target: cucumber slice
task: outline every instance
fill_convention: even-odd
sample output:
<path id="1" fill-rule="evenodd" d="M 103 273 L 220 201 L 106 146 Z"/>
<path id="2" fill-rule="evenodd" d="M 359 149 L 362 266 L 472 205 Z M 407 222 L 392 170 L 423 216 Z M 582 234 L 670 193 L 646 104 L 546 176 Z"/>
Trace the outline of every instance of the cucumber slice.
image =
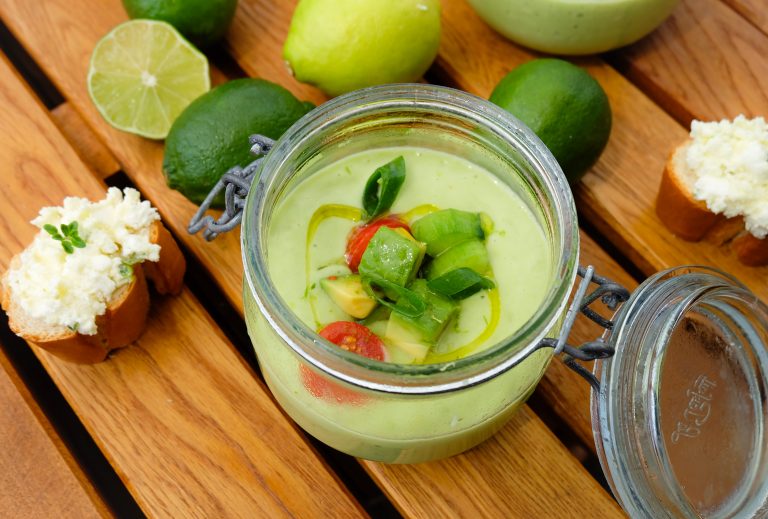
<path id="1" fill-rule="evenodd" d="M 458 309 L 458 305 L 449 299 L 441 296 L 430 291 L 425 280 L 417 279 L 408 288 L 423 297 L 427 302 L 426 309 L 419 317 L 412 317 L 400 313 L 395 309 L 390 316 L 384 338 L 388 343 L 404 352 L 416 362 L 423 361 L 432 346 L 436 343 L 450 321 L 455 315 Z"/>
<path id="2" fill-rule="evenodd" d="M 358 271 L 362 278 L 383 279 L 397 285 L 404 287 L 414 278 L 420 267 L 425 253 L 425 245 L 415 240 L 403 229 L 393 229 L 383 226 L 374 234 L 361 258 Z"/>
<path id="3" fill-rule="evenodd" d="M 428 280 L 432 280 L 454 270 L 465 268 L 470 269 L 481 275 L 485 275 L 490 270 L 490 263 L 487 248 L 483 242 L 475 239 L 466 241 L 458 244 L 450 248 L 437 257 L 427 266 L 425 274 Z"/>
<path id="4" fill-rule="evenodd" d="M 435 257 L 452 247 L 462 242 L 473 239 L 483 240 L 485 235 L 480 214 L 453 209 L 445 209 L 427 215 L 414 222 L 411 227 L 413 235 L 418 241 L 425 242 L 427 247 L 426 253 Z"/>

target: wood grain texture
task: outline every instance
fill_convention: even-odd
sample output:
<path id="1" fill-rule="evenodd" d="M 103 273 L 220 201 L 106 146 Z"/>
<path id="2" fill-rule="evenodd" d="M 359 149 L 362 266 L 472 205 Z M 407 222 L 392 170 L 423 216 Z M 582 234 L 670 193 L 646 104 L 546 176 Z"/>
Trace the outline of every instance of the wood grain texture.
<path id="1" fill-rule="evenodd" d="M 246 0 L 240 2 L 234 19 L 227 36 L 227 49 L 249 76 L 264 78 L 282 85 L 301 99 L 319 104 L 327 100 L 327 96 L 316 88 L 299 82 L 293 77 L 282 57 L 282 47 L 288 32 L 291 17 L 297 0 L 266 1 L 262 0 Z"/>
<path id="2" fill-rule="evenodd" d="M 154 298 L 147 328 L 139 341 L 99 365 L 87 366 L 69 364 L 35 348 L 35 353 L 141 507 L 151 516 L 202 517 L 206 516 L 285 517 L 307 514 L 354 517 L 362 514 L 358 506 L 298 432 L 282 415 L 264 388 L 190 292 L 185 290 L 179 297 Z M 4 60 L 0 62 L 0 103 L 6 107 L 0 119 L 0 158 L 5 166 L 0 201 L 5 209 L 0 219 L 0 265 L 6 267 L 11 257 L 30 241 L 36 229 L 27 223 L 43 205 L 59 204 L 66 194 L 102 198 L 105 190 L 72 150 L 36 100 Z"/>
<path id="3" fill-rule="evenodd" d="M 768 34 L 762 32 L 720 0 L 682 0 L 668 20 L 648 37 L 612 55 L 632 82 L 638 85 L 656 102 L 687 127 L 692 119 L 709 120 L 731 119 L 741 113 L 751 117 L 768 114 Z M 768 4 L 762 0 L 762 13 L 768 12 Z"/>
<path id="4" fill-rule="evenodd" d="M 765 34 L 768 35 L 768 7 L 764 0 L 722 0 Z"/>
<path id="5" fill-rule="evenodd" d="M 0 423 L 0 507 L 0 517 L 17 518 L 32 518 L 55 517 L 78 519 L 110 517 L 111 513 L 54 430 L 14 370 L 5 354 L 0 348 L 0 406 L 3 410 L 3 417 Z"/>
<path id="6" fill-rule="evenodd" d="M 699 264 L 715 266 L 736 276 L 764 299 L 768 299 L 768 285 L 765 280 L 768 268 L 750 268 L 740 264 L 728 247 L 720 247 L 707 243 L 690 243 L 677 238 L 668 231 L 655 215 L 654 204 L 664 165 L 670 151 L 688 135 L 686 130 L 624 77 L 598 59 L 583 59 L 576 62 L 585 67 L 601 84 L 609 98 L 613 114 L 613 125 L 610 140 L 600 159 L 574 191 L 581 217 L 589 221 L 636 265 L 648 275 L 662 269 L 685 264 Z M 458 87 L 487 98 L 498 81 L 514 67 L 532 59 L 534 55 L 506 40 L 491 29 L 479 18 L 464 0 L 443 0 L 443 35 L 437 66 Z"/>
<path id="7" fill-rule="evenodd" d="M 82 48 L 93 44 L 113 24 L 121 20 L 124 14 L 113 4 L 90 7 L 92 21 L 87 25 L 82 23 L 76 9 L 61 1 L 46 3 L 47 13 L 55 13 L 55 19 L 48 14 L 42 15 L 25 2 L 12 0 L 0 7 L 4 20 L 27 46 L 32 55 L 118 158 L 128 174 L 160 209 L 164 217 L 179 233 L 193 212 L 190 204 L 166 187 L 159 171 L 161 148 L 156 144 L 118 132 L 108 127 L 92 107 L 83 84 L 87 62 L 81 59 Z M 197 238 L 184 238 L 194 253 L 199 255 L 236 307 L 242 311 L 240 295 L 241 268 L 238 243 L 235 236 L 225 237 L 212 246 Z M 539 431 L 543 450 L 548 453 L 547 463 L 554 467 L 563 466 L 569 475 L 565 479 L 572 490 L 573 501 L 564 501 L 560 512 L 570 511 L 577 501 L 577 489 L 583 487 L 595 504 L 615 510 L 613 502 L 573 460 L 569 453 L 555 440 L 540 421 L 522 415 L 509 426 L 514 427 L 518 420 L 528 420 L 528 427 Z M 508 488 L 515 500 L 531 499 L 541 482 L 532 473 L 521 472 L 508 475 Z M 237 17 L 248 16 L 250 12 L 275 10 L 272 24 L 283 23 L 286 31 L 291 6 L 278 3 L 241 2 Z M 538 464 L 537 448 L 513 449 L 504 455 L 514 458 L 514 464 L 533 468 Z M 38 36 L 41 25 L 66 34 L 65 41 L 72 41 L 71 45 L 52 48 L 50 39 Z M 258 54 L 242 54 L 254 60 L 268 55 L 272 61 L 280 57 L 275 47 L 277 39 L 262 41 Z M 244 22 L 236 20 L 230 45 L 239 48 L 257 44 L 236 33 Z M 322 98 L 294 82 L 285 85 L 300 95 L 317 100 Z M 251 73 L 257 68 L 267 70 L 267 61 L 254 64 L 244 61 L 240 65 Z M 453 474 L 457 490 L 461 492 L 461 474 Z M 417 490 L 428 493 L 431 485 L 425 480 Z M 404 475 L 415 469 L 407 467 L 393 468 Z M 470 490 L 482 494 L 489 491 L 485 486 Z M 405 501 L 397 504 L 406 510 L 411 506 Z M 399 485 L 396 477 L 388 484 Z M 260 30 L 247 33 L 261 35 Z M 272 51 L 265 47 L 272 44 Z M 488 459 L 489 464 L 498 462 Z M 282 70 L 276 66 L 273 71 Z"/>
<path id="8" fill-rule="evenodd" d="M 623 513 L 613 500 L 596 499 L 602 492 L 595 481 L 590 479 L 575 484 L 570 478 L 584 470 L 574 458 L 562 459 L 558 456 L 559 444 L 548 429 L 542 432 L 538 418 L 527 408 L 523 408 L 512 423 L 491 439 L 463 455 L 440 461 L 407 466 L 367 463 L 366 468 L 405 515 L 414 517 L 519 518 L 597 518 L 622 517 Z M 530 451 L 532 456 L 520 457 L 519 451 Z"/>
<path id="9" fill-rule="evenodd" d="M 104 179 L 120 170 L 120 165 L 106 146 L 100 141 L 78 113 L 70 104 L 64 103 L 51 110 L 51 117 L 59 130 L 65 137 L 84 163 L 96 174 L 98 178 Z"/>

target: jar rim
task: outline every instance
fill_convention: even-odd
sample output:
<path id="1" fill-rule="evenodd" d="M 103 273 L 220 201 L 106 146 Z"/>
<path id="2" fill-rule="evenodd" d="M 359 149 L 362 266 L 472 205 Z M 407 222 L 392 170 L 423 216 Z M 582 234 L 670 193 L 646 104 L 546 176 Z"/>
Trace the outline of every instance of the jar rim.
<path id="1" fill-rule="evenodd" d="M 484 382 L 518 364 L 537 348 L 539 342 L 555 324 L 566 305 L 577 272 L 579 235 L 574 201 L 566 179 L 554 157 L 533 132 L 506 111 L 479 97 L 447 87 L 421 84 L 398 84 L 366 88 L 337 97 L 308 113 L 284 133 L 264 160 L 261 175 L 247 197 L 241 233 L 241 246 L 247 286 L 269 324 L 288 346 L 306 362 L 334 377 L 356 386 L 387 393 L 414 394 L 431 394 L 455 390 Z M 511 145 L 524 157 L 543 185 L 547 200 L 552 206 L 559 239 L 552 279 L 546 295 L 533 316 L 514 333 L 480 352 L 449 362 L 419 365 L 405 365 L 372 360 L 346 351 L 330 344 L 298 319 L 280 296 L 271 279 L 261 244 L 266 237 L 262 224 L 268 216 L 267 199 L 290 152 L 341 119 L 396 109 L 429 109 L 469 120 Z"/>

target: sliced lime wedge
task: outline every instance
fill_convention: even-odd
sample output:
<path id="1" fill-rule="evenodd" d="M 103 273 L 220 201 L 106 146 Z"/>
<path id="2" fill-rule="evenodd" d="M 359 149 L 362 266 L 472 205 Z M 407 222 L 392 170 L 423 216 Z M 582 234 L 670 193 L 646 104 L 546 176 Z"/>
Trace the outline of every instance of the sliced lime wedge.
<path id="1" fill-rule="evenodd" d="M 162 139 L 166 137 L 174 120 L 192 101 L 210 89 L 209 67 L 206 57 L 187 41 L 170 25 L 164 22 L 148 20 L 132 20 L 117 26 L 97 43 L 91 58 L 88 76 L 89 94 L 102 116 L 114 127 L 149 138 Z"/>

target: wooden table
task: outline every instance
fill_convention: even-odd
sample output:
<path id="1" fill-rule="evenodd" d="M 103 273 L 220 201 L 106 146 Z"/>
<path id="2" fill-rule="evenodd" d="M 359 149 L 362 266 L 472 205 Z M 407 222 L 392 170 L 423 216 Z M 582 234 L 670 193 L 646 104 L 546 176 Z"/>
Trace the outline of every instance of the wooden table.
<path id="1" fill-rule="evenodd" d="M 213 246 L 184 232 L 194 206 L 166 185 L 161 173 L 162 144 L 117 131 L 104 122 L 87 96 L 86 75 L 90 54 L 97 40 L 126 17 L 119 1 L 55 0 L 1 0 L 3 56 L 0 60 L 0 158 L 2 162 L 0 267 L 29 242 L 35 229 L 27 223 L 43 205 L 58 204 L 67 194 L 101 198 L 105 184 L 136 186 L 157 208 L 182 245 L 191 266 L 180 298 L 155 298 L 147 330 L 138 342 L 98 366 L 74 366 L 24 344 L 3 326 L 0 336 L 0 517 L 146 515 L 164 517 L 352 517 L 365 516 L 450 517 L 621 517 L 621 510 L 601 483 L 590 430 L 587 385 L 559 363 L 553 363 L 532 399 L 495 438 L 468 453 L 440 462 L 400 467 L 355 460 L 320 445 L 297 428 L 278 408 L 262 381 L 241 320 L 241 291 L 242 270 L 237 235 L 223 236 Z M 743 268 L 726 249 L 680 241 L 666 231 L 654 214 L 653 201 L 668 151 L 685 137 L 691 119 L 768 115 L 768 20 L 765 0 L 683 0 L 671 18 L 655 33 L 635 45 L 601 57 L 576 60 L 604 85 L 614 113 L 613 133 L 602 157 L 575 191 L 582 224 L 582 263 L 594 263 L 600 273 L 630 286 L 661 268 L 688 263 L 715 265 L 738 276 L 764 299 L 768 299 L 767 268 Z M 442 48 L 426 80 L 451 85 L 485 97 L 504 74 L 535 55 L 499 37 L 461 0 L 444 0 Z M 226 43 L 210 53 L 215 83 L 246 74 L 279 82 L 300 97 L 319 103 L 326 98 L 318 91 L 291 79 L 280 56 L 294 1 L 241 0 Z M 575 341 L 590 339 L 597 330 L 581 321 L 575 332 Z"/>

